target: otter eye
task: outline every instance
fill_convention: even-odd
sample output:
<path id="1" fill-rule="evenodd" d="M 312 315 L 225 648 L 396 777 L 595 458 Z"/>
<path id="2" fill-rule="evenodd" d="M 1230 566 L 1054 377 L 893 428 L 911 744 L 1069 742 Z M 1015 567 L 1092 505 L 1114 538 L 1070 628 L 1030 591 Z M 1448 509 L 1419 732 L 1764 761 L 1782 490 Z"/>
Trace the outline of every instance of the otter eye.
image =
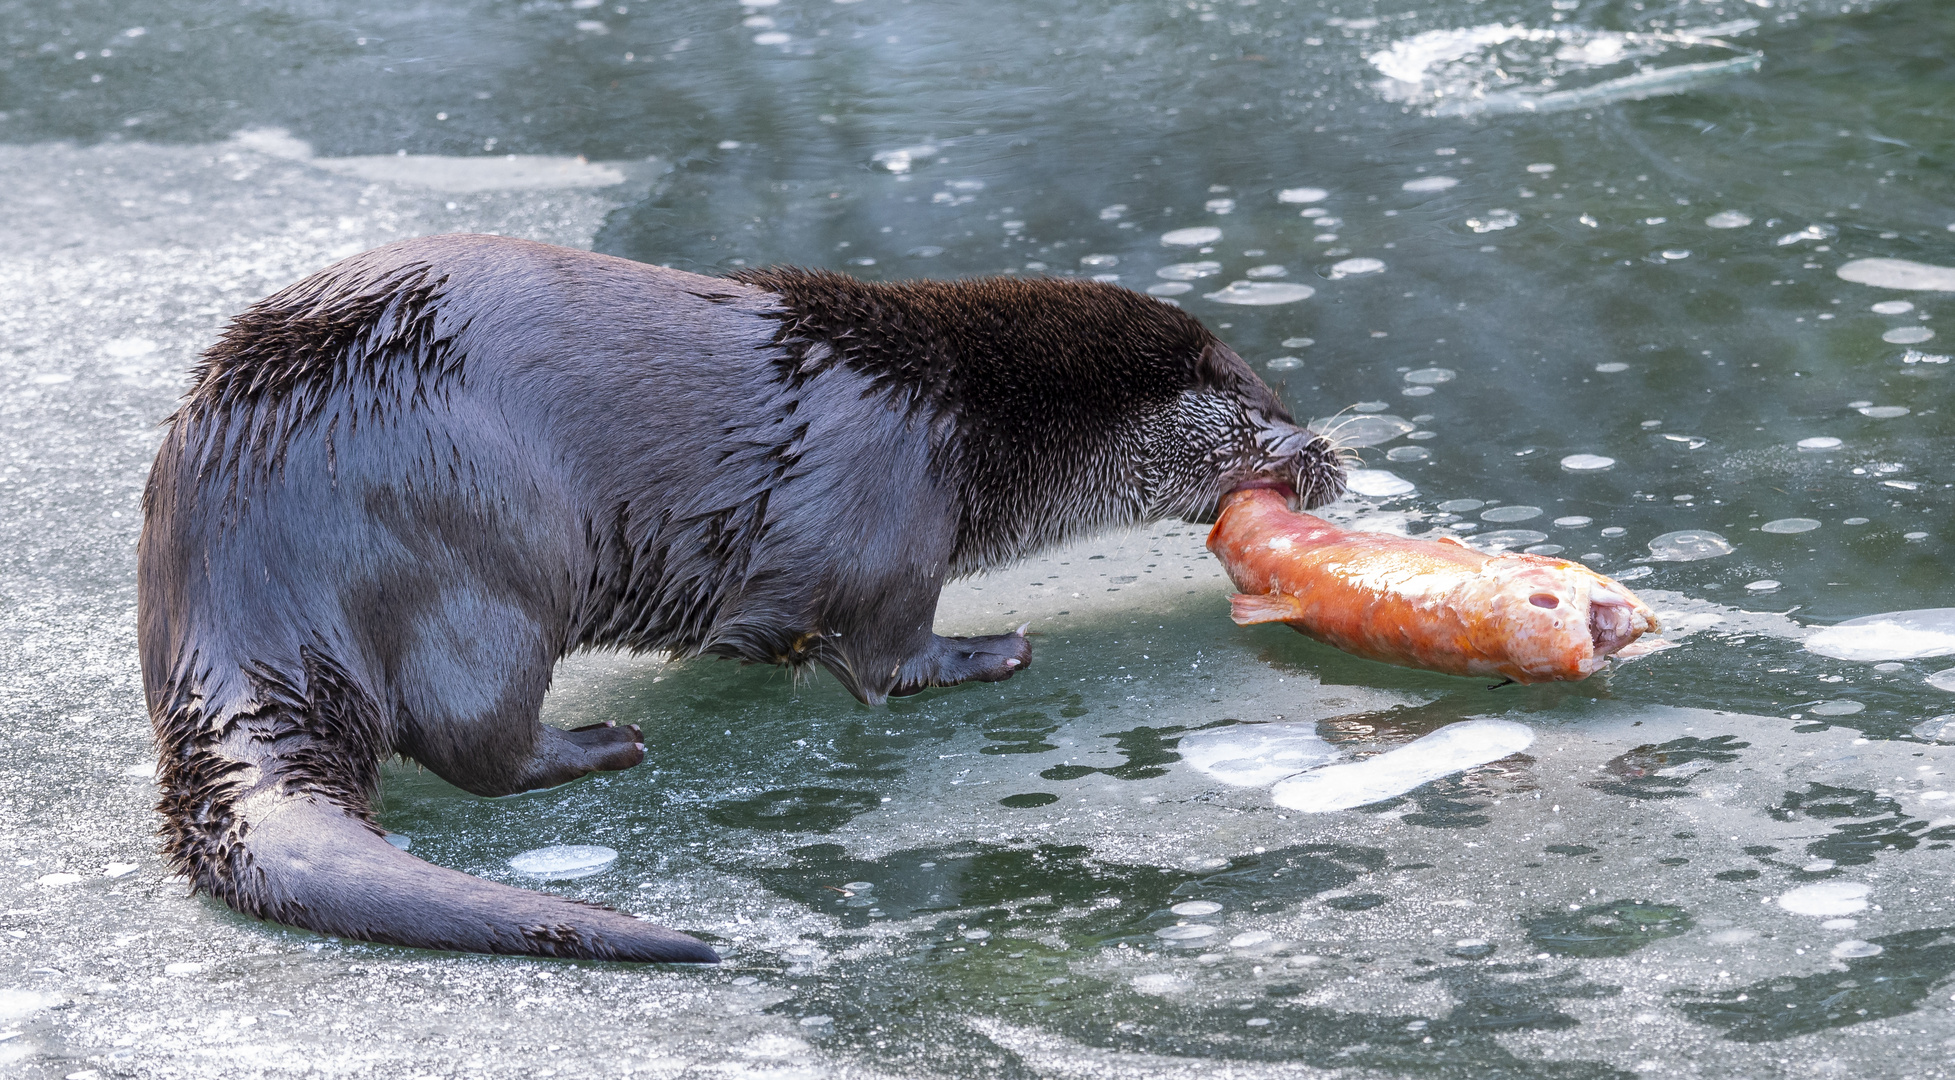
<path id="1" fill-rule="evenodd" d="M 1559 606 L 1559 601 L 1557 597 L 1551 594 L 1543 593 L 1538 593 L 1530 596 L 1530 602 L 1535 606 L 1547 609 L 1552 609 Z"/>

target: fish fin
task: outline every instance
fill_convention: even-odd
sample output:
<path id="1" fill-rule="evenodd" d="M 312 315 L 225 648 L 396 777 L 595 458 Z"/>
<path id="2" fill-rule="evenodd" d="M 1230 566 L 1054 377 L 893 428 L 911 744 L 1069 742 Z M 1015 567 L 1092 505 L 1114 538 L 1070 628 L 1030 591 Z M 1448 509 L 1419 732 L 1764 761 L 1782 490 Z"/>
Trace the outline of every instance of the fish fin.
<path id="1" fill-rule="evenodd" d="M 1301 615 L 1301 607 L 1295 598 L 1281 594 L 1250 595 L 1246 594 L 1234 594 L 1230 596 L 1232 620 L 1238 625 L 1251 625 L 1272 622 L 1282 622 L 1297 618 Z"/>
<path id="2" fill-rule="evenodd" d="M 1449 536 L 1444 536 L 1435 538 L 1434 542 L 1444 544 L 1450 544 L 1454 546 L 1465 548 L 1469 546 L 1457 539 Z"/>

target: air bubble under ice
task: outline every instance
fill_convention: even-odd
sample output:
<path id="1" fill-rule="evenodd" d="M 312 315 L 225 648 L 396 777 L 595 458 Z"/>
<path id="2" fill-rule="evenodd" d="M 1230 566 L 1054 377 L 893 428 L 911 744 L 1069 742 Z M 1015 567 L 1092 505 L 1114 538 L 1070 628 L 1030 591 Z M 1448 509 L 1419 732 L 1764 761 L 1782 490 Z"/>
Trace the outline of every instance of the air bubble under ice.
<path id="1" fill-rule="evenodd" d="M 1381 260 L 1369 257 L 1358 257 L 1341 260 L 1330 267 L 1330 277 L 1336 278 L 1380 272 L 1386 269 L 1386 264 Z"/>
<path id="2" fill-rule="evenodd" d="M 1223 234 L 1219 228 L 1203 226 L 1183 228 L 1169 231 L 1161 236 L 1160 241 L 1164 246 L 1184 246 L 1191 247 L 1215 243 L 1221 239 Z"/>
<path id="3" fill-rule="evenodd" d="M 1573 472 L 1587 472 L 1608 470 L 1616 464 L 1616 460 L 1606 456 L 1585 453 L 1566 456 L 1559 462 L 1563 469 Z"/>
<path id="4" fill-rule="evenodd" d="M 1301 301 L 1314 295 L 1315 290 L 1312 286 L 1283 282 L 1255 282 L 1241 279 L 1216 292 L 1203 294 L 1205 299 L 1220 303 L 1243 306 L 1273 306 Z"/>
<path id="5" fill-rule="evenodd" d="M 1516 504 L 1493 507 L 1479 514 L 1482 521 L 1502 523 L 1518 522 L 1539 517 L 1544 513 L 1540 507 Z"/>
<path id="6" fill-rule="evenodd" d="M 1822 523 L 1816 519 L 1794 517 L 1772 520 L 1759 527 L 1762 532 L 1774 534 L 1799 534 L 1820 528 Z"/>
<path id="7" fill-rule="evenodd" d="M 1836 272 L 1842 280 L 1883 288 L 1919 291 L 1955 291 L 1955 268 L 1940 266 L 1901 259 L 1885 258 L 1854 259 L 1840 266 Z"/>
<path id="8" fill-rule="evenodd" d="M 1719 534 L 1702 530 L 1679 530 L 1660 535 L 1648 542 L 1652 560 L 1674 562 L 1698 561 L 1728 555 L 1735 547 Z"/>
<path id="9" fill-rule="evenodd" d="M 1359 413 L 1313 419 L 1307 426 L 1308 430 L 1326 436 L 1339 446 L 1357 448 L 1380 445 L 1415 430 L 1416 425 L 1398 416 Z"/>

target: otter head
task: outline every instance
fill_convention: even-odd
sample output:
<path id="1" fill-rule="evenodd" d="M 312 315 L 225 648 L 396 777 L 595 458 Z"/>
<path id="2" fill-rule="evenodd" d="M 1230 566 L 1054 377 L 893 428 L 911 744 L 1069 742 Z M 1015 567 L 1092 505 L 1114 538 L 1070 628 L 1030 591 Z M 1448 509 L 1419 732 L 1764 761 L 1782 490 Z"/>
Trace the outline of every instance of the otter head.
<path id="1" fill-rule="evenodd" d="M 1276 394 L 1229 347 L 1210 339 L 1193 365 L 1191 384 L 1149 420 L 1144 471 L 1151 518 L 1177 517 L 1203 524 L 1214 522 L 1221 497 L 1237 488 L 1261 486 L 1285 491 L 1294 509 L 1311 509 L 1336 499 L 1346 488 L 1342 465 L 1331 442 L 1297 425 Z"/>

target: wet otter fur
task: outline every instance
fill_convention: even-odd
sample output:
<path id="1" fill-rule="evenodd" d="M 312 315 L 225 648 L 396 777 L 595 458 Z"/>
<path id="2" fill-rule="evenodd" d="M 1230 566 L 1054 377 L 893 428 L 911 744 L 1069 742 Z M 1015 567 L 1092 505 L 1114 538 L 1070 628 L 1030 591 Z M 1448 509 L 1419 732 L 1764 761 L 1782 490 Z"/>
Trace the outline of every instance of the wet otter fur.
<path id="1" fill-rule="evenodd" d="M 623 913 L 495 884 L 424 862 L 387 844 L 373 817 L 380 762 L 399 753 L 479 796 L 506 795 L 638 764 L 646 754 L 636 727 L 544 727 L 537 714 L 555 662 L 578 649 L 621 648 L 825 667 L 865 703 L 967 680 L 1007 679 L 1031 659 L 1023 633 L 944 639 L 931 631 L 941 585 L 1092 530 L 1166 517 L 1212 520 L 1219 497 L 1242 482 L 1286 484 L 1306 507 L 1335 498 L 1343 481 L 1330 445 L 1302 430 L 1242 361 L 1180 309 L 1111 285 L 1054 279 L 870 284 L 836 274 L 776 268 L 717 279 L 552 246 L 482 235 L 411 240 L 346 259 L 252 306 L 210 348 L 169 428 L 149 479 L 139 560 L 139 633 L 147 702 L 159 743 L 165 849 L 189 880 L 241 912 L 329 934 L 423 948 L 624 960 L 714 962 L 704 943 Z"/>

